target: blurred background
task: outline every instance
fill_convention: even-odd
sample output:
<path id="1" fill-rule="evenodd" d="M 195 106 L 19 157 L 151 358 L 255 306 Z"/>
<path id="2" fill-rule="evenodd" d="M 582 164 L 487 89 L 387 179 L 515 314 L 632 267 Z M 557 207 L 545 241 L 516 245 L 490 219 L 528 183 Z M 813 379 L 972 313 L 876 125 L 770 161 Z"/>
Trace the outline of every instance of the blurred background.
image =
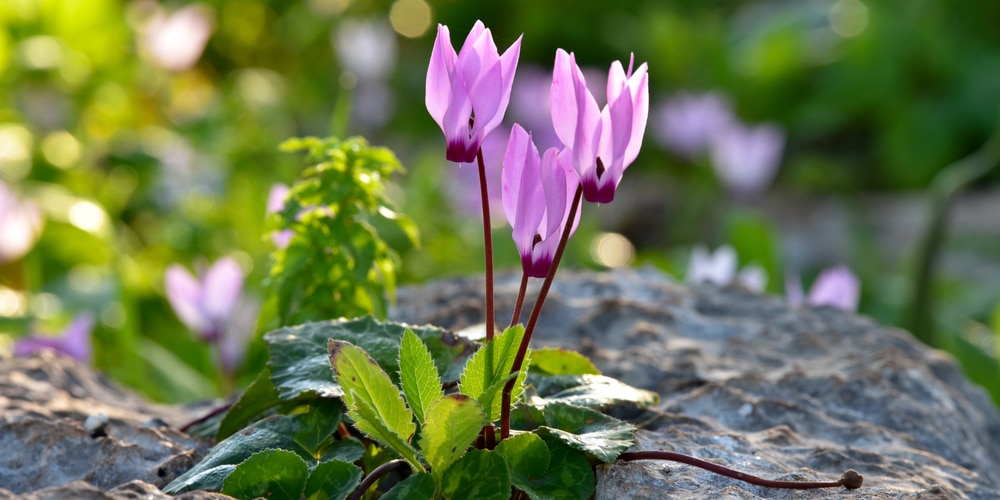
<path id="1" fill-rule="evenodd" d="M 976 167 L 953 199 L 943 172 L 987 143 L 1000 118 L 1000 3 L 934 0 L 556 1 L 467 2 L 435 0 L 205 0 L 198 2 L 141 0 L 6 0 L 0 4 L 0 352 L 24 354 L 41 345 L 78 357 L 159 401 L 188 401 L 223 395 L 241 386 L 264 365 L 260 334 L 279 326 L 266 281 L 277 240 L 265 222 L 272 187 L 292 184 L 305 166 L 302 156 L 277 150 L 289 136 L 365 136 L 371 143 L 393 149 L 408 172 L 392 178 L 386 194 L 420 229 L 420 246 L 397 234 L 385 237 L 402 258 L 400 284 L 482 272 L 482 238 L 474 169 L 445 162 L 443 136 L 424 106 L 424 78 L 438 23 L 448 25 L 457 48 L 477 18 L 490 27 L 501 52 L 524 34 L 506 125 L 492 134 L 483 149 L 496 184 L 509 123 L 522 123 L 541 145 L 554 145 L 546 102 L 555 49 L 573 51 L 600 97 L 610 61 L 634 59 L 649 64 L 651 109 L 643 150 L 627 172 L 613 205 L 588 205 L 562 265 L 578 269 L 653 265 L 684 281 L 696 247 L 736 253 L 739 267 L 757 270 L 742 284 L 782 296 L 834 266 L 846 266 L 860 282 L 860 311 L 884 323 L 914 329 L 923 341 L 954 353 L 969 374 L 1000 402 L 996 333 L 1000 328 L 1000 178 L 995 147 L 972 158 Z M 164 274 L 174 264 L 192 276 L 176 286 L 189 289 L 222 259 L 236 262 L 244 278 L 231 280 L 242 305 L 228 358 L 196 331 L 181 299 L 168 300 Z M 497 269 L 516 269 L 519 261 L 499 206 L 493 205 Z M 928 233 L 933 218 L 949 206 L 944 232 Z M 713 281 L 739 281 L 732 268 Z"/>

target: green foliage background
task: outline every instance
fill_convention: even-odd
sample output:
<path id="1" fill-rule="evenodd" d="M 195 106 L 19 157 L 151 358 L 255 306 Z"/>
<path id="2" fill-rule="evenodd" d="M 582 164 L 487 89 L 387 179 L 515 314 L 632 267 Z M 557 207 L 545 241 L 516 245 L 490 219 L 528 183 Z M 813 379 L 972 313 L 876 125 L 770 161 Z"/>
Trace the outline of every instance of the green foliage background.
<path id="1" fill-rule="evenodd" d="M 43 207 L 47 224 L 33 250 L 22 259 L 0 265 L 0 286 L 24 296 L 24 307 L 0 318 L 0 338 L 10 340 L 35 330 L 58 330 L 74 312 L 85 309 L 97 312 L 95 365 L 157 399 L 177 401 L 209 397 L 224 391 L 210 351 L 181 326 L 163 297 L 163 270 L 174 262 L 193 269 L 230 254 L 248 271 L 248 292 L 264 299 L 272 246 L 265 214 L 266 196 L 273 183 L 294 183 L 308 162 L 277 150 L 286 137 L 365 135 L 371 144 L 392 148 L 409 174 L 386 179 L 386 197 L 420 226 L 422 245 L 415 247 L 403 231 L 384 231 L 383 238 L 401 257 L 401 284 L 482 270 L 479 215 L 453 203 L 452 179 L 460 169 L 443 160 L 444 141 L 423 105 L 423 83 L 436 22 L 448 25 L 457 44 L 477 18 L 489 26 L 502 49 L 523 33 L 521 68 L 535 65 L 547 71 L 558 46 L 574 51 L 581 63 L 600 69 L 634 51 L 638 61 L 649 61 L 653 105 L 683 90 L 726 92 L 743 121 L 780 123 L 789 137 L 780 172 L 772 191 L 808 200 L 839 200 L 852 215 L 839 239 L 845 242 L 837 256 L 861 274 L 864 290 L 862 311 L 888 323 L 898 323 L 909 289 L 910 258 L 884 263 L 859 202 L 864 196 L 918 196 L 942 167 L 974 151 L 991 134 L 1000 106 L 999 3 L 936 0 L 678 1 L 643 0 L 470 2 L 435 0 L 206 0 L 197 4 L 212 18 L 212 34 L 197 64 L 180 72 L 159 68 L 142 48 L 143 27 L 158 8 L 171 13 L 191 2 L 96 0 L 10 0 L 0 3 L 0 179 Z M 771 273 L 770 292 L 782 292 L 782 233 L 755 209 L 726 203 L 707 169 L 694 168 L 658 147 L 650 133 L 624 184 L 662 185 L 669 212 L 653 213 L 623 201 L 588 212 L 566 255 L 566 267 L 599 267 L 589 248 L 599 231 L 621 232 L 637 244 L 637 262 L 650 262 L 681 276 L 691 243 L 733 243 L 745 260 L 763 264 Z M 971 375 L 1000 396 L 992 315 L 1000 294 L 997 240 L 961 235 L 947 244 L 980 271 L 964 275 L 941 275 L 935 283 L 937 321 L 946 333 L 943 345 L 959 355 Z M 338 32 L 359 19 L 387 23 L 394 11 L 418 20 L 427 13 L 425 29 L 413 38 L 391 33 L 397 52 L 386 74 L 375 81 L 352 73 L 335 48 Z M 89 231 L 73 223 L 72 208 L 88 201 L 101 209 L 103 224 Z M 519 261 L 505 229 L 495 229 L 497 266 L 512 269 Z M 857 13 L 859 4 L 865 13 L 863 30 L 853 36 L 838 36 L 835 27 Z M 274 302 L 265 301 L 257 333 L 281 325 Z M 266 357 L 259 342 L 252 345 L 243 374 L 257 374 Z M 992 193 L 1000 176 L 995 171 L 974 188 Z M 804 274 L 811 278 L 825 262 L 814 261 Z"/>

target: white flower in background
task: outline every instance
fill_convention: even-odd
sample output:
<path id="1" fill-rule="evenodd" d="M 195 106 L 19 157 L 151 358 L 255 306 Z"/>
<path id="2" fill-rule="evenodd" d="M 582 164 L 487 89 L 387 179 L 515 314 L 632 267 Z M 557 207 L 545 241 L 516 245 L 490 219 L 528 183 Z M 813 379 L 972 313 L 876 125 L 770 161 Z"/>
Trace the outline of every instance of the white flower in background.
<path id="1" fill-rule="evenodd" d="M 767 188 L 773 179 L 780 163 L 785 140 L 784 133 L 779 127 L 769 124 L 750 126 L 733 122 L 713 136 L 710 147 L 711 162 L 717 176 L 724 186 L 734 195 L 751 197 L 759 194 Z"/>
<path id="2" fill-rule="evenodd" d="M 738 258 L 734 248 L 728 245 L 723 245 L 717 248 L 715 252 L 710 252 L 704 245 L 698 245 L 693 248 L 687 271 L 686 281 L 691 284 L 710 283 L 722 286 L 733 284 L 741 285 L 752 291 L 763 292 L 767 282 L 767 272 L 759 266 L 749 265 L 738 271 Z"/>
<path id="3" fill-rule="evenodd" d="M 714 138 L 735 121 L 734 115 L 729 100 L 719 93 L 709 92 L 698 94 L 683 92 L 660 104 L 654 112 L 653 127 L 653 138 L 663 146 L 688 159 L 695 159 L 707 153 Z"/>
<path id="4" fill-rule="evenodd" d="M 341 22 L 335 32 L 331 34 L 331 42 L 343 70 L 351 72 L 360 82 L 376 80 L 384 80 L 390 76 L 397 62 L 397 44 L 394 29 L 384 20 L 372 20 L 348 19 Z"/>
<path id="5" fill-rule="evenodd" d="M 162 68 L 172 71 L 183 71 L 193 66 L 201 56 L 213 29 L 211 9 L 203 4 L 191 4 L 168 14 L 158 7 L 142 30 L 141 45 L 150 59 Z"/>
<path id="6" fill-rule="evenodd" d="M 0 263 L 16 260 L 28 252 L 33 246 L 42 230 L 43 220 L 39 207 L 31 201 L 22 200 L 4 183 L 0 180 Z"/>
<path id="7" fill-rule="evenodd" d="M 385 20 L 348 19 L 341 22 L 337 28 L 331 35 L 331 43 L 336 53 L 343 72 L 340 77 L 340 83 L 343 88 L 353 91 L 350 119 L 352 125 L 370 133 L 380 128 L 388 122 L 395 110 L 395 95 L 387 81 L 397 65 L 397 43 L 395 31 Z"/>
<path id="8" fill-rule="evenodd" d="M 860 295 L 861 284 L 859 280 L 847 266 L 841 265 L 826 269 L 819 274 L 813 284 L 807 297 L 805 296 L 799 276 L 795 273 L 786 273 L 786 295 L 790 304 L 794 306 L 800 306 L 804 303 L 813 306 L 827 306 L 851 312 L 857 311 Z"/>

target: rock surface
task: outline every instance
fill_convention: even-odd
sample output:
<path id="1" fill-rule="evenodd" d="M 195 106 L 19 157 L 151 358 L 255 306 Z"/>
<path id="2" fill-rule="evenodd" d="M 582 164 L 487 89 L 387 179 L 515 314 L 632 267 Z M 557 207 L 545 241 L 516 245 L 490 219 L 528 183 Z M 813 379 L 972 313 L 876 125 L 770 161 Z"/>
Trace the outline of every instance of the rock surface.
<path id="1" fill-rule="evenodd" d="M 950 358 L 917 343 L 906 332 L 877 325 L 869 320 L 831 309 L 792 309 L 779 298 L 756 295 L 736 288 L 684 287 L 651 270 L 606 273 L 560 273 L 547 302 L 532 344 L 574 348 L 589 356 L 605 374 L 660 394 L 663 401 L 638 419 L 635 450 L 672 450 L 692 455 L 770 479 L 835 480 L 849 467 L 865 475 L 864 487 L 853 492 L 842 489 L 795 491 L 760 488 L 681 464 L 656 461 L 620 462 L 598 468 L 597 498 L 815 498 L 846 497 L 871 499 L 1000 498 L 1000 415 L 982 390 L 970 384 Z M 41 357 L 0 361 L 0 499 L 83 499 L 168 498 L 158 489 L 196 462 L 208 445 L 171 429 L 193 417 L 191 410 L 149 404 L 82 366 L 58 357 Z M 460 329 L 482 321 L 482 280 L 460 279 L 401 289 L 393 319 Z M 498 320 L 509 322 L 519 277 L 503 275 L 497 285 Z M 180 498 L 227 498 L 215 493 L 193 492 Z M 534 283 L 528 296 L 532 302 L 538 283 Z"/>
<path id="2" fill-rule="evenodd" d="M 192 418 L 191 413 L 180 408 L 152 404 L 117 386 L 87 367 L 65 358 L 45 353 L 35 357 L 9 359 L 0 361 L 0 451 L 0 499 L 33 492 L 29 498 L 168 498 L 158 490 L 198 462 L 211 443 L 179 433 L 172 427 Z"/>
<path id="3" fill-rule="evenodd" d="M 918 343 L 906 332 L 877 325 L 865 318 L 827 308 L 792 309 L 780 298 L 757 295 L 737 288 L 682 287 L 654 270 L 606 273 L 559 273 L 541 316 L 532 345 L 574 348 L 589 356 L 605 374 L 660 394 L 663 401 L 640 422 L 634 450 L 671 450 L 692 455 L 765 478 L 834 481 L 849 467 L 860 471 L 866 479 L 861 490 L 836 489 L 796 491 L 761 488 L 673 462 L 650 461 L 620 462 L 598 468 L 597 498 L 825 498 L 842 496 L 873 499 L 1000 498 L 1000 415 L 984 391 L 968 382 L 951 358 Z M 482 321 L 482 279 L 460 279 L 401 290 L 393 319 L 460 329 Z M 508 323 L 518 285 L 517 276 L 503 276 L 497 283 L 498 323 Z M 536 282 L 529 292 L 527 308 L 535 298 Z"/>

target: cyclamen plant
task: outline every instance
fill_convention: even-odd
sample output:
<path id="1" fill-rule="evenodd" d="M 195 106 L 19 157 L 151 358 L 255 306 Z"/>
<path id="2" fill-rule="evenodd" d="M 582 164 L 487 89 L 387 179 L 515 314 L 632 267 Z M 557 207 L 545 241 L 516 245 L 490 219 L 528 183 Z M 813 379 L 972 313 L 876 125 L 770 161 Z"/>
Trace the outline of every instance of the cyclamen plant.
<path id="1" fill-rule="evenodd" d="M 594 464 L 622 460 L 666 459 L 687 463 L 759 485 L 779 488 L 860 487 L 861 475 L 848 470 L 840 481 L 813 483 L 761 479 L 686 455 L 664 451 L 625 451 L 632 445 L 635 426 L 601 412 L 614 407 L 640 411 L 657 402 L 659 396 L 602 375 L 584 355 L 563 349 L 529 349 L 530 340 L 567 243 L 578 223 L 583 201 L 610 203 L 626 169 L 638 156 L 648 113 L 647 65 L 611 63 L 605 107 L 599 109 L 571 52 L 557 51 L 551 91 L 552 122 L 562 145 L 539 153 L 528 131 L 515 123 L 510 133 L 502 169 L 502 202 L 522 264 L 523 277 L 511 324 L 498 334 L 494 325 L 489 200 L 481 142 L 500 125 L 510 94 L 522 38 L 500 55 L 489 30 L 478 21 L 457 54 L 451 45 L 448 27 L 439 26 L 427 77 L 427 108 L 446 136 L 446 160 L 478 163 L 486 250 L 486 342 L 471 342 L 434 327 L 414 327 L 367 318 L 299 324 L 265 334 L 271 357 L 268 367 L 213 426 L 218 443 L 201 463 L 164 488 L 170 494 L 196 489 L 216 490 L 236 497 L 279 496 L 290 498 L 360 498 L 369 494 L 392 498 L 587 498 L 595 494 Z M 366 178 L 366 144 L 351 142 L 357 162 L 340 162 L 337 157 L 314 168 L 342 170 L 344 183 Z M 527 279 L 545 278 L 526 323 L 519 322 Z M 293 229 L 292 242 L 299 241 L 302 225 L 286 206 L 283 229 Z M 337 205 L 316 205 L 315 217 L 334 218 Z M 279 260 L 271 275 L 279 282 L 285 272 Z M 325 151 L 342 151 L 344 146 L 332 144 Z"/>

